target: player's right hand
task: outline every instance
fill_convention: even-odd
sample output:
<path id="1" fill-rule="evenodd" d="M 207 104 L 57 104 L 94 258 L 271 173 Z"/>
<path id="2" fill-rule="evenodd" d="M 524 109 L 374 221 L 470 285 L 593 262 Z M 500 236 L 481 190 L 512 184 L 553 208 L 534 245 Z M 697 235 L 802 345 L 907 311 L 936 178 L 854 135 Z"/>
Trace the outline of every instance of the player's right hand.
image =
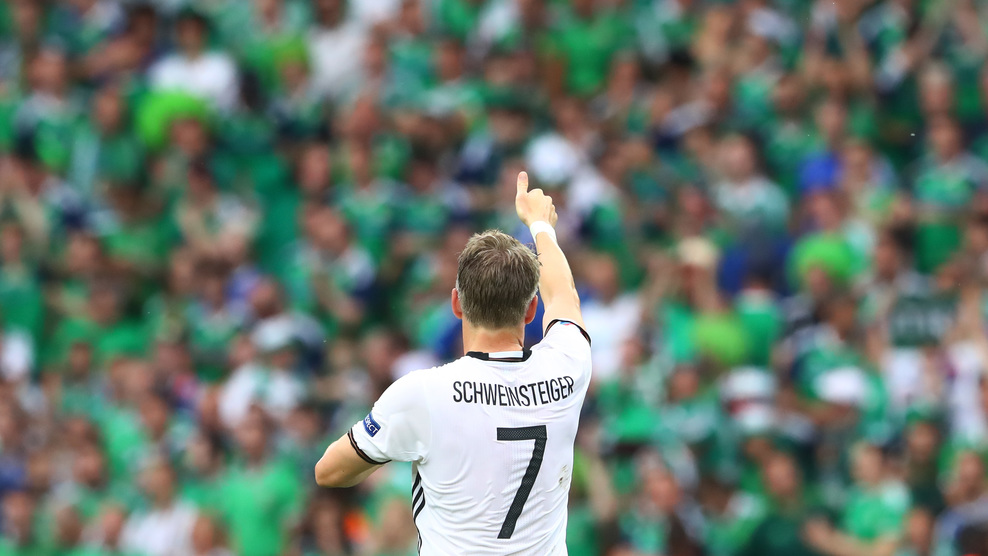
<path id="1" fill-rule="evenodd" d="M 516 209 L 518 216 L 527 227 L 538 221 L 545 221 L 554 227 L 558 218 L 551 197 L 545 195 L 542 189 L 537 188 L 529 191 L 528 174 L 523 171 L 518 174 L 517 182 Z"/>

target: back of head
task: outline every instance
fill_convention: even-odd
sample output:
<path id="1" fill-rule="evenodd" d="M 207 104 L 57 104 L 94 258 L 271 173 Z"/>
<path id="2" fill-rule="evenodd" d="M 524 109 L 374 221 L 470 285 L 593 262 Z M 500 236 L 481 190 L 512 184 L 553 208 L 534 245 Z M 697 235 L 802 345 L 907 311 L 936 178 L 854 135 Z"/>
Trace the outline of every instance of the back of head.
<path id="1" fill-rule="evenodd" d="M 496 230 L 490 230 L 471 237 L 458 259 L 457 288 L 464 318 L 473 325 L 491 330 L 507 329 L 524 324 L 527 308 L 536 293 L 540 274 L 540 264 L 534 252 L 511 236 Z"/>

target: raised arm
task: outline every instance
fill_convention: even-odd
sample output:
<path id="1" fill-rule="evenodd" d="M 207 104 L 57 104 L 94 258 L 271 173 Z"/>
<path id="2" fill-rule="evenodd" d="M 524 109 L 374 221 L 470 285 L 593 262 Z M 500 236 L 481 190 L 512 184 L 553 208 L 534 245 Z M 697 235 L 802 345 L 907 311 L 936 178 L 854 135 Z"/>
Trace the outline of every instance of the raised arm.
<path id="1" fill-rule="evenodd" d="M 554 229 L 557 219 L 556 211 L 551 198 L 540 189 L 529 190 L 528 176 L 526 172 L 520 172 L 517 182 L 516 211 L 522 222 L 532 230 L 541 267 L 539 289 L 545 309 L 543 323 L 543 329 L 555 319 L 571 321 L 583 328 L 584 326 L 580 309 L 580 302 L 569 263 L 556 241 Z"/>

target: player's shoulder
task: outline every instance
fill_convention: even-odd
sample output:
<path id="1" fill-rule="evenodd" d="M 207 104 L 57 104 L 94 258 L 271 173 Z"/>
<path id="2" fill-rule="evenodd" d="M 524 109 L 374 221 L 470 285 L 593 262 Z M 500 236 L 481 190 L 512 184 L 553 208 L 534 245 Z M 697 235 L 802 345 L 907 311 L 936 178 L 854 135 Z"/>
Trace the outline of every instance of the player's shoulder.
<path id="1" fill-rule="evenodd" d="M 432 384 L 445 378 L 461 369 L 465 364 L 461 358 L 442 364 L 416 370 L 410 372 L 395 381 L 392 386 L 401 383 L 400 388 L 408 389 L 427 388 Z"/>
<path id="2" fill-rule="evenodd" d="M 554 351 L 573 358 L 588 358 L 590 354 L 591 337 L 583 327 L 573 321 L 562 319 L 555 319 L 548 324 L 542 340 L 534 347 L 532 351 Z"/>
<path id="3" fill-rule="evenodd" d="M 443 378 L 448 375 L 449 362 L 447 364 L 411 371 L 396 379 L 382 394 L 378 400 L 377 405 L 392 411 L 402 410 L 407 411 L 425 411 L 428 405 L 429 393 L 435 391 L 439 383 L 443 382 Z"/>

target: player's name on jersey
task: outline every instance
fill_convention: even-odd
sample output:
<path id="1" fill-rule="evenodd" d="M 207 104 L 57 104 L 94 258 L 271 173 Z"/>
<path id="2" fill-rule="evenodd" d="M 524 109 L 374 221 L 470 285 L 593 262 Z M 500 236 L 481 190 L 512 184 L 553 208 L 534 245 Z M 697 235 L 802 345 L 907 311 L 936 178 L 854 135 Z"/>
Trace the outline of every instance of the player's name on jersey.
<path id="1" fill-rule="evenodd" d="M 470 381 L 454 381 L 453 386 L 453 401 L 458 403 L 477 404 L 510 407 L 526 407 L 544 405 L 565 399 L 574 394 L 574 379 L 568 376 L 559 377 L 517 386 Z"/>

